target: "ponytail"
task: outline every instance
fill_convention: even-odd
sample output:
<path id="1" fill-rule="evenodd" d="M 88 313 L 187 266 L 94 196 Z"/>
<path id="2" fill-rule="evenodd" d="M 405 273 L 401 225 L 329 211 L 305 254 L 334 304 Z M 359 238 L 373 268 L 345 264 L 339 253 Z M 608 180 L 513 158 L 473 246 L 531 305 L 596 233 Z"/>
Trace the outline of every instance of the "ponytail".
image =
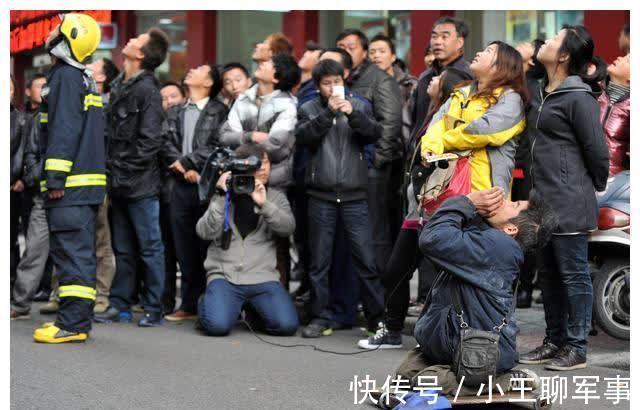
<path id="1" fill-rule="evenodd" d="M 595 90 L 599 88 L 599 83 L 606 78 L 606 64 L 602 58 L 593 55 L 595 46 L 591 35 L 587 29 L 583 26 L 569 26 L 567 25 L 562 28 L 566 30 L 566 35 L 559 51 L 560 54 L 565 54 L 569 56 L 568 75 L 575 75 L 580 77 L 582 81 L 589 85 Z"/>
<path id="2" fill-rule="evenodd" d="M 607 64 L 602 58 L 598 56 L 594 56 L 591 61 L 587 68 L 587 71 L 584 76 L 581 76 L 582 80 L 589 85 L 595 90 L 594 87 L 598 87 L 601 82 L 606 78 L 607 74 Z"/>

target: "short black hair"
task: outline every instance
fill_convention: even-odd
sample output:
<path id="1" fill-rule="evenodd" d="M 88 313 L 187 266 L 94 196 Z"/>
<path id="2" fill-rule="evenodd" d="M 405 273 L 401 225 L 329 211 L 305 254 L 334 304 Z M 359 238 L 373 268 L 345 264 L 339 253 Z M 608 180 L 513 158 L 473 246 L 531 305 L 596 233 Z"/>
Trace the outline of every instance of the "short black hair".
<path id="1" fill-rule="evenodd" d="M 631 24 L 628 23 L 624 24 L 621 30 L 624 34 L 626 37 L 630 37 L 630 25 Z"/>
<path id="2" fill-rule="evenodd" d="M 291 55 L 285 54 L 278 54 L 272 57 L 272 61 L 275 71 L 274 77 L 279 81 L 274 88 L 282 91 L 289 92 L 298 84 L 301 78 L 301 71 L 295 59 Z"/>
<path id="3" fill-rule="evenodd" d="M 321 54 L 321 56 L 326 53 L 329 52 L 337 53 L 341 55 L 342 63 L 343 67 L 349 71 L 351 71 L 353 67 L 353 64 L 351 56 L 347 51 L 343 49 L 338 47 L 333 47 L 335 48 L 329 48 L 324 50 Z"/>
<path id="4" fill-rule="evenodd" d="M 41 73 L 36 73 L 30 78 L 26 84 L 26 89 L 31 88 L 33 81 L 40 79 L 47 79 L 47 77 L 45 74 Z"/>
<path id="5" fill-rule="evenodd" d="M 103 72 L 105 76 L 105 79 L 103 87 L 104 92 L 107 93 L 110 91 L 110 83 L 118 76 L 120 72 L 119 70 L 113 61 L 107 58 L 102 58 L 103 62 Z"/>
<path id="6" fill-rule="evenodd" d="M 172 86 L 177 87 L 179 91 L 183 98 L 186 96 L 185 91 L 182 85 L 178 83 L 171 81 L 166 81 L 168 82 L 164 82 L 160 88 L 160 90 L 161 90 L 167 87 Z"/>
<path id="7" fill-rule="evenodd" d="M 403 59 L 396 58 L 396 59 L 393 63 L 393 65 L 398 67 L 400 70 L 406 72 L 407 70 L 407 66 Z"/>
<path id="8" fill-rule="evenodd" d="M 454 25 L 458 36 L 465 38 L 469 35 L 470 31 L 468 24 L 463 20 L 459 18 L 450 16 L 442 16 L 435 21 L 432 27 L 434 28 L 439 25 L 446 24 L 450 24 Z"/>
<path id="9" fill-rule="evenodd" d="M 157 28 L 152 28 L 147 32 L 149 35 L 149 41 L 141 49 L 142 54 L 143 52 L 144 57 L 141 63 L 141 68 L 146 70 L 153 71 L 164 62 L 169 48 L 169 40 L 167 34 L 163 31 Z"/>
<path id="10" fill-rule="evenodd" d="M 318 50 L 322 51 L 325 49 L 324 48 L 314 41 L 310 40 L 305 43 L 305 50 L 310 51 L 318 51 Z"/>
<path id="11" fill-rule="evenodd" d="M 353 35 L 357 36 L 363 49 L 367 50 L 369 45 L 369 41 L 367 37 L 361 30 L 355 29 L 345 29 L 338 35 L 335 42 L 336 44 L 343 39 L 348 36 Z"/>
<path id="12" fill-rule="evenodd" d="M 541 197 L 534 189 L 530 194 L 528 208 L 509 221 L 518 227 L 518 232 L 515 238 L 521 247 L 525 255 L 536 254 L 542 250 L 551 238 L 559 223 L 559 219 L 553 210 Z"/>
<path id="13" fill-rule="evenodd" d="M 255 155 L 258 159 L 263 160 L 265 153 L 270 160 L 268 152 L 264 146 L 260 144 L 252 143 L 246 143 L 239 146 L 235 150 L 236 158 L 241 159 L 245 159 Z"/>
<path id="14" fill-rule="evenodd" d="M 210 90 L 209 97 L 214 99 L 218 95 L 221 90 L 223 85 L 222 82 L 222 78 L 220 72 L 219 66 L 215 64 L 208 64 L 210 71 L 209 75 L 213 82 L 213 84 Z"/>
<path id="15" fill-rule="evenodd" d="M 312 71 L 312 78 L 316 86 L 318 86 L 324 76 L 340 76 L 342 79 L 344 75 L 344 67 L 339 62 L 329 59 L 318 62 L 315 66 Z"/>
<path id="16" fill-rule="evenodd" d="M 249 78 L 251 77 L 249 73 L 249 72 L 245 66 L 238 62 L 232 62 L 225 64 L 222 68 L 221 73 L 221 77 L 224 77 L 225 74 L 230 71 L 234 69 L 238 69 L 241 70 L 246 77 Z"/>
<path id="17" fill-rule="evenodd" d="M 396 54 L 396 52 L 395 47 L 391 38 L 383 34 L 378 34 L 371 39 L 369 44 L 370 44 L 377 41 L 382 41 L 388 44 L 389 47 L 392 53 L 392 54 Z"/>

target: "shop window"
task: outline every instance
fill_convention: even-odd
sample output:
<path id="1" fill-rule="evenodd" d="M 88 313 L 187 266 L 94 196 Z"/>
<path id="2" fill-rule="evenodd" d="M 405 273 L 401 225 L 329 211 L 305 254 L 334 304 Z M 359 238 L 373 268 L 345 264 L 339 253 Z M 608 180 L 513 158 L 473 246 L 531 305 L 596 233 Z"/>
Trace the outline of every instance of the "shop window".
<path id="1" fill-rule="evenodd" d="M 547 39 L 552 37 L 561 29 L 563 25 L 579 25 L 583 24 L 584 18 L 584 12 L 567 10 L 557 11 L 506 11 L 506 41 L 511 44 L 516 44 L 523 41 L 530 41 L 536 38 Z"/>
<path id="2" fill-rule="evenodd" d="M 351 11 L 344 11 L 343 18 L 343 29 L 350 28 L 356 28 L 361 30 L 370 39 L 378 34 L 385 34 L 391 38 L 396 49 L 396 54 L 397 58 L 403 60 L 409 67 L 410 43 L 410 35 L 411 31 L 410 18 L 410 11 L 357 11 L 353 10 Z"/>
<path id="3" fill-rule="evenodd" d="M 262 42 L 271 33 L 283 31 L 282 23 L 283 11 L 275 10 L 264 10 L 258 11 L 245 10 L 241 11 L 218 11 L 217 26 L 217 61 L 221 63 L 236 62 L 242 63 L 252 74 L 258 66 L 251 59 L 256 43 Z"/>

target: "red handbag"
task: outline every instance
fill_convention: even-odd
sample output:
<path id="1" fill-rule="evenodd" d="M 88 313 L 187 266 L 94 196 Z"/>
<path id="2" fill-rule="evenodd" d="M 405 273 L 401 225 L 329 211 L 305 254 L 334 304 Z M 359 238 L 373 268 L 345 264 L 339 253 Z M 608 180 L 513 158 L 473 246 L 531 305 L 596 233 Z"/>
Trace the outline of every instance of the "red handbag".
<path id="1" fill-rule="evenodd" d="M 443 184 L 439 193 L 432 192 L 431 195 L 423 197 L 421 203 L 421 209 L 427 216 L 431 216 L 440 206 L 446 199 L 459 195 L 468 195 L 471 191 L 471 170 L 468 156 L 464 156 L 455 161 L 455 169 L 448 183 Z M 450 166 L 454 164 L 450 163 Z"/>

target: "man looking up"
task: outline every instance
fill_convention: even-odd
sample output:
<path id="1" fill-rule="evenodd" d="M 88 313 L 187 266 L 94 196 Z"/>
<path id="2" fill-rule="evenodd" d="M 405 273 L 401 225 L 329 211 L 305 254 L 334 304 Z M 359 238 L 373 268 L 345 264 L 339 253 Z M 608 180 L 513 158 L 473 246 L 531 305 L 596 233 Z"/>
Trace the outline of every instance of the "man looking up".
<path id="1" fill-rule="evenodd" d="M 196 319 L 198 297 L 204 292 L 205 286 L 204 262 L 206 255 L 207 244 L 196 235 L 195 227 L 198 220 L 206 210 L 206 205 L 201 205 L 198 190 L 200 175 L 211 152 L 219 143 L 219 128 L 226 119 L 228 110 L 226 106 L 216 98 L 222 87 L 220 75 L 216 67 L 209 65 L 202 65 L 189 71 L 184 82 L 188 89 L 190 98 L 185 105 L 171 108 L 168 113 L 169 137 L 163 152 L 165 163 L 171 171 L 175 181 L 170 202 L 171 224 L 177 258 L 181 271 L 181 307 L 165 318 L 170 321 Z"/>
<path id="2" fill-rule="evenodd" d="M 110 173 L 110 192 L 112 203 L 113 248 L 116 258 L 116 271 L 110 294 L 110 306 L 104 313 L 96 314 L 93 318 L 98 322 L 128 321 L 132 319 L 130 308 L 137 278 L 136 271 L 140 258 L 144 284 L 141 303 L 145 313 L 137 325 L 148 328 L 162 323 L 162 305 L 161 300 L 165 280 L 164 251 L 159 224 L 159 198 L 161 175 L 158 154 L 163 144 L 163 124 L 165 120 L 159 86 L 153 72 L 165 60 L 169 44 L 167 35 L 159 29 L 153 28 L 130 40 L 122 50 L 124 57 L 124 71 L 113 83 L 108 113 L 109 125 L 108 166 Z"/>

